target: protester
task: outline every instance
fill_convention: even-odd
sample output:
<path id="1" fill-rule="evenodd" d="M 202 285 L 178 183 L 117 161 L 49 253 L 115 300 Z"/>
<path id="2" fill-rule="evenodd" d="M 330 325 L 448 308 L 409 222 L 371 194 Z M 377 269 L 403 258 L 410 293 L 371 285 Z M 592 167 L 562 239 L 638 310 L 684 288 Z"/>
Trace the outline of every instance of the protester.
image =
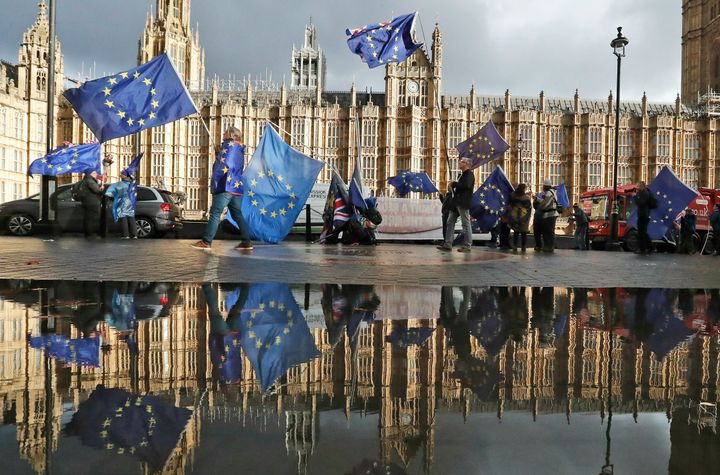
<path id="1" fill-rule="evenodd" d="M 697 217 L 692 209 L 688 208 L 680 220 L 681 229 L 680 232 L 680 244 L 678 250 L 679 253 L 689 254 L 693 254 L 697 251 L 693 238 L 696 231 Z"/>
<path id="2" fill-rule="evenodd" d="M 542 230 L 543 244 L 542 251 L 551 253 L 554 252 L 555 228 L 556 220 L 559 215 L 558 210 L 558 205 L 555 193 L 550 180 L 545 180 L 543 186 L 543 196 L 538 206 L 539 211 L 542 213 Z"/>
<path id="3" fill-rule="evenodd" d="M 535 243 L 534 250 L 540 252 L 543 248 L 543 219 L 542 221 L 543 214 L 540 209 L 540 205 L 542 198 L 542 192 L 541 194 L 536 195 L 533 201 L 532 205 L 534 210 L 533 221 L 533 232 Z"/>
<path id="4" fill-rule="evenodd" d="M 106 189 L 105 195 L 114 199 L 113 206 L 113 215 L 116 222 L 120 222 L 122 235 L 121 239 L 137 239 L 137 229 L 135 221 L 136 202 L 132 199 L 131 193 L 135 192 L 131 189 L 134 187 L 133 178 L 129 173 L 124 171 L 121 175 L 121 181 L 113 184 Z"/>
<path id="5" fill-rule="evenodd" d="M 505 212 L 500 218 L 498 226 L 499 226 L 499 248 L 502 250 L 507 250 L 511 249 L 510 240 L 511 229 L 509 223 L 509 218 L 507 214 L 508 210 L 507 206 Z"/>
<path id="6" fill-rule="evenodd" d="M 344 225 L 343 233 L 341 243 L 348 245 L 377 245 L 375 230 L 378 225 L 382 223 L 382 216 L 377 207 L 377 200 L 374 196 L 364 200 L 367 206 L 367 210 L 358 210 L 358 213 Z"/>
<path id="7" fill-rule="evenodd" d="M 709 219 L 712 230 L 714 241 L 715 256 L 720 256 L 720 203 L 717 203 L 714 210 Z"/>
<path id="8" fill-rule="evenodd" d="M 444 251 L 451 251 L 453 246 L 455 224 L 460 217 L 464 236 L 464 244 L 457 250 L 460 252 L 470 252 L 472 243 L 472 231 L 469 212 L 471 205 L 475 179 L 473 173 L 470 169 L 471 163 L 470 159 L 464 157 L 459 159 L 459 167 L 462 172 L 457 181 L 451 182 L 451 187 L 453 191 L 453 201 L 454 209 L 450 210 L 448 218 L 444 244 L 437 248 Z"/>
<path id="9" fill-rule="evenodd" d="M 203 238 L 191 246 L 200 249 L 210 249 L 218 228 L 223 211 L 227 207 L 233 220 L 237 223 L 240 234 L 241 242 L 235 249 L 243 251 L 251 251 L 253 246 L 249 236 L 248 227 L 241 210 L 243 191 L 241 179 L 244 167 L 244 153 L 245 147 L 241 141 L 241 131 L 235 127 L 229 127 L 224 134 L 222 145 L 216 149 L 216 159 L 213 166 L 213 173 L 211 182 L 212 204 L 209 214 L 209 218 Z"/>
<path id="10" fill-rule="evenodd" d="M 444 194 L 439 194 L 440 199 L 442 204 L 442 208 L 443 239 L 446 235 L 447 231 L 447 223 L 450 212 L 454 208 L 453 201 L 453 195 L 452 188 L 448 186 L 447 192 L 443 195 Z"/>
<path id="11" fill-rule="evenodd" d="M 634 198 L 637 210 L 637 220 L 639 244 L 639 249 L 638 253 L 643 254 L 649 254 L 651 251 L 651 241 L 648 232 L 648 227 L 650 216 L 650 210 L 657 207 L 657 202 L 648 189 L 644 181 L 640 181 L 637 185 L 637 190 Z"/>
<path id="12" fill-rule="evenodd" d="M 512 247 L 513 251 L 517 251 L 518 242 L 520 239 L 521 247 L 521 252 L 526 253 L 527 237 L 529 229 L 529 225 L 532 208 L 531 200 L 527 190 L 527 185 L 523 183 L 518 185 L 510 197 L 508 219 L 509 217 L 509 227 L 514 231 L 513 236 L 513 242 Z"/>
<path id="13" fill-rule="evenodd" d="M 588 218 L 587 216 L 578 203 L 573 204 L 573 214 L 570 218 L 570 221 L 575 223 L 574 239 L 575 243 L 575 249 L 580 250 L 588 250 L 587 244 Z"/>
<path id="14" fill-rule="evenodd" d="M 98 235 L 101 214 L 100 210 L 104 187 L 98 180 L 98 175 L 95 170 L 89 169 L 85 171 L 83 179 L 80 185 L 80 198 L 82 202 L 83 212 L 83 221 L 85 238 L 99 237 Z"/>

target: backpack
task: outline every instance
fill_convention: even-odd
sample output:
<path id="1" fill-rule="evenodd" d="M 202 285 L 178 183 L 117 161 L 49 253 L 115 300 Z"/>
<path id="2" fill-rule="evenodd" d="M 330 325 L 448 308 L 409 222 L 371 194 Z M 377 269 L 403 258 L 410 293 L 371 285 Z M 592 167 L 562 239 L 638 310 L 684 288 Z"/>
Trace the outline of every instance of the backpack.
<path id="1" fill-rule="evenodd" d="M 74 201 L 82 201 L 85 194 L 86 188 L 83 179 L 73 185 L 71 189 L 71 196 Z"/>

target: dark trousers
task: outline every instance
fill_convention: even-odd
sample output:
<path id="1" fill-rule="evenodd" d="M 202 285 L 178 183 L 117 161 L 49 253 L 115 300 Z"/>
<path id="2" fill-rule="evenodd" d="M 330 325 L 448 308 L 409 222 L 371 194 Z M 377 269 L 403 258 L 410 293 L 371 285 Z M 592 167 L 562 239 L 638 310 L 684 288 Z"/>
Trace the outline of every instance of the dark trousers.
<path id="1" fill-rule="evenodd" d="M 651 249 L 651 241 L 648 232 L 649 216 L 638 216 L 637 224 L 638 226 L 638 230 L 639 248 L 641 252 L 650 251 Z"/>
<path id="2" fill-rule="evenodd" d="M 548 251 L 554 250 L 555 230 L 555 226 L 557 217 L 553 217 L 551 218 L 544 218 L 543 221 L 542 226 L 543 246 L 543 250 Z"/>
<path id="3" fill-rule="evenodd" d="M 500 225 L 500 231 L 499 244 L 501 248 L 510 248 L 510 236 L 511 230 L 508 224 L 504 222 L 500 222 L 499 227 Z"/>
<path id="4" fill-rule="evenodd" d="M 134 216 L 130 217 L 124 217 L 119 219 L 121 227 L 122 237 L 137 237 L 137 228 Z"/>
<path id="5" fill-rule="evenodd" d="M 90 237 L 97 234 L 100 223 L 100 202 L 95 200 L 83 201 L 83 224 L 85 237 Z"/>
<path id="6" fill-rule="evenodd" d="M 713 239 L 715 254 L 716 256 L 720 256 L 720 230 L 716 231 L 713 231 Z"/>
<path id="7" fill-rule="evenodd" d="M 533 223 L 533 233 L 535 241 L 535 249 L 542 249 L 543 245 L 543 238 L 542 240 L 543 232 L 543 219 L 536 219 Z"/>
<path id="8" fill-rule="evenodd" d="M 521 244 L 521 248 L 523 252 L 526 250 L 527 238 L 527 234 L 529 233 L 525 232 L 515 231 L 513 235 L 513 247 L 515 250 L 518 246 L 518 240 L 520 237 Z"/>
<path id="9" fill-rule="evenodd" d="M 679 253 L 694 254 L 696 251 L 693 238 L 693 234 L 690 230 L 682 229 L 681 231 L 680 244 L 678 250 Z"/>

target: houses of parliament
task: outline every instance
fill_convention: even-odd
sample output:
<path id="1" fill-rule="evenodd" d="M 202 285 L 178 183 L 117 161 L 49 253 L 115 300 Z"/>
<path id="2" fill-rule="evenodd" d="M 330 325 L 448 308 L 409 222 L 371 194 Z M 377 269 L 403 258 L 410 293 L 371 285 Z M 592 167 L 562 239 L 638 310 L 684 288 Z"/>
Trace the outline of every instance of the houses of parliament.
<path id="1" fill-rule="evenodd" d="M 268 120 L 287 131 L 286 140 L 298 150 L 335 166 L 347 179 L 360 155 L 365 185 L 376 195 L 390 194 L 386 180 L 401 170 L 426 171 L 442 190 L 458 170 L 455 146 L 491 119 L 511 146 L 502 158 L 477 170 L 477 180 L 483 180 L 496 164 L 502 165 L 512 182 L 525 182 L 534 190 L 546 178 L 566 184 L 573 199 L 583 191 L 612 185 L 615 119 L 613 98 L 594 100 L 582 98 L 578 90 L 571 98 L 550 98 L 541 92 L 535 97 L 514 97 L 509 90 L 498 96 L 480 95 L 473 85 L 466 94 L 450 95 L 443 90 L 443 42 L 441 28 L 436 24 L 431 42 L 403 63 L 385 66 L 385 92 L 364 93 L 354 84 L 346 91 L 328 91 L 324 85 L 328 65 L 313 25 L 306 25 L 302 46 L 293 49 L 289 84 L 268 81 L 207 79 L 204 63 L 205 55 L 198 31 L 191 27 L 190 0 L 157 0 L 139 42 L 137 62 L 142 63 L 166 50 L 201 111 L 198 115 L 105 144 L 105 151 L 118 158 L 109 173 L 114 179 L 138 150 L 145 153 L 139 181 L 186 194 L 186 217 L 199 217 L 209 206 L 209 174 L 213 159 L 212 144 L 220 140 L 223 128 L 233 124 L 243 131 L 250 157 Z M 718 86 L 718 48 L 714 40 L 720 6 L 713 0 L 683 0 L 682 96 L 672 104 L 651 103 L 647 97 L 621 103 L 618 176 L 620 184 L 652 179 L 663 165 L 671 166 L 690 187 L 720 186 L 720 133 L 719 129 L 720 97 L 713 92 Z M 38 17 L 22 37 L 17 63 L 0 61 L 0 202 L 20 198 L 38 190 L 39 180 L 26 177 L 27 164 L 44 153 L 48 23 L 45 1 L 40 0 Z M 56 142 L 84 143 L 96 139 L 59 95 Z M 57 85 L 65 86 L 61 45 L 57 42 Z M 319 180 L 328 181 L 330 174 L 327 166 Z"/>

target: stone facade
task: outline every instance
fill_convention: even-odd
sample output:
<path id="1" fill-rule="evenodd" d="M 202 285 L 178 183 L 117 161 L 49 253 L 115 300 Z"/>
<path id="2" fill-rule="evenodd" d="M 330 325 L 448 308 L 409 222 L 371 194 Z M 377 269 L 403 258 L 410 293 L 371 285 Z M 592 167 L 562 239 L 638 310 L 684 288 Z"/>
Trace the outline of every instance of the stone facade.
<path id="1" fill-rule="evenodd" d="M 219 143 L 223 129 L 232 124 L 242 129 L 250 157 L 268 120 L 283 129 L 287 141 L 300 150 L 337 168 L 347 180 L 360 154 L 366 187 L 380 195 L 393 193 L 385 180 L 403 169 L 425 170 L 443 190 L 448 180 L 457 173 L 457 153 L 453 147 L 491 119 L 512 147 L 503 158 L 476 171 L 479 182 L 498 164 L 504 168 L 512 182 L 527 182 L 535 191 L 546 176 L 556 183 L 565 182 L 573 200 L 584 190 L 611 186 L 614 151 L 614 100 L 585 100 L 577 90 L 572 98 L 548 98 L 542 91 L 535 97 L 515 97 L 508 91 L 498 96 L 480 95 L 473 85 L 466 95 L 448 95 L 443 92 L 443 46 L 441 29 L 436 25 L 429 48 L 419 50 L 404 63 L 386 66 L 384 92 L 361 91 L 353 84 L 348 91 L 326 91 L 324 80 L 326 64 L 312 24 L 306 27 L 303 47 L 292 54 L 292 71 L 299 70 L 289 87 L 268 81 L 204 79 L 204 55 L 197 30 L 190 28 L 190 2 L 186 0 L 157 0 L 155 14 L 149 16 L 137 50 L 139 63 L 168 50 L 200 110 L 198 115 L 107 143 L 104 149 L 118 158 L 110 171 L 112 179 L 140 150 L 146 154 L 139 174 L 140 182 L 187 193 L 186 218 L 200 217 L 209 206 L 209 184 L 213 144 Z M 652 179 L 663 165 L 670 165 L 691 187 L 720 186 L 720 162 L 716 158 L 720 149 L 718 119 L 706 109 L 683 106 L 679 99 L 673 104 L 651 103 L 644 95 L 639 101 L 621 102 L 619 165 L 619 184 Z M 43 148 L 36 131 L 33 137 L 32 121 L 42 119 L 41 91 L 34 94 L 7 86 L 0 92 L 0 104 L 15 103 L 11 112 L 22 111 L 23 125 L 19 138 L 0 132 L 0 159 L 3 149 L 20 151 L 20 167 L 0 166 L 4 187 L 17 186 L 20 194 L 36 190 L 37 184 L 23 175 L 29 161 L 40 155 Z M 95 140 L 92 134 L 63 100 L 59 110 L 58 139 L 77 143 Z M 20 65 L 5 65 L 5 77 L 22 76 L 26 90 L 35 84 L 30 78 L 32 67 L 21 53 Z M 41 48 L 41 42 L 23 42 L 23 49 Z M 46 24 L 43 3 L 36 24 Z M 329 166 L 320 175 L 321 182 L 329 179 Z M 689 34 L 683 36 L 684 46 L 694 41 Z M 687 0 L 684 19 L 694 1 Z M 6 193 L 5 200 L 17 197 Z"/>
<path id="2" fill-rule="evenodd" d="M 0 60 L 0 202 L 23 198 L 30 194 L 39 192 L 40 178 L 30 179 L 26 176 L 29 160 L 44 155 L 46 148 L 47 101 L 48 55 L 48 40 L 49 28 L 46 3 L 41 0 L 36 20 L 23 35 L 19 49 L 17 65 Z M 56 44 L 56 90 L 63 91 L 63 59 L 59 40 Z"/>

